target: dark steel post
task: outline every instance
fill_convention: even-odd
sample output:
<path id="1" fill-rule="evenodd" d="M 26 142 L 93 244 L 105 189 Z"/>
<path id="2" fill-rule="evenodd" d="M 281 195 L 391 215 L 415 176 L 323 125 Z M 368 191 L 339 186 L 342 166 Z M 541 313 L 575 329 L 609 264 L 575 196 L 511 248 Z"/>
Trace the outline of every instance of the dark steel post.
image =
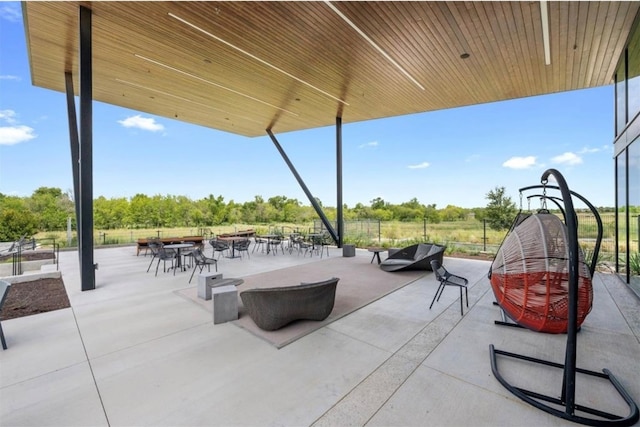
<path id="1" fill-rule="evenodd" d="M 301 177 L 273 134 L 269 128 L 266 131 L 279 152 L 308 198 L 327 230 L 335 242 L 338 243 L 338 237 L 333 227 L 327 218 L 322 209 L 305 184 Z"/>
<path id="2" fill-rule="evenodd" d="M 342 171 L 342 117 L 336 117 L 336 173 L 337 177 L 336 181 L 337 189 L 337 211 L 336 209 L 337 216 L 336 220 L 337 224 L 337 234 L 338 239 L 336 243 L 338 248 L 342 247 L 344 239 L 344 227 L 343 204 L 343 194 Z"/>
<path id="3" fill-rule="evenodd" d="M 83 291 L 95 289 L 95 272 L 93 252 L 93 188 L 92 181 L 93 177 L 92 170 L 92 11 L 88 8 L 80 6 L 79 15 L 80 32 L 79 36 L 80 44 L 79 60 L 80 66 L 80 135 L 79 166 L 80 230 L 81 239 L 79 243 L 81 280 L 81 290 Z"/>

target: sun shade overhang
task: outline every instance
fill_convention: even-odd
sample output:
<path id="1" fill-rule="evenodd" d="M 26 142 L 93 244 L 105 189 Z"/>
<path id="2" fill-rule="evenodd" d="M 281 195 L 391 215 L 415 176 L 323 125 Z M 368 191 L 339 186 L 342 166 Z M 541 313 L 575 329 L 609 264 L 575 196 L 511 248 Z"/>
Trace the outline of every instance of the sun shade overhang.
<path id="1" fill-rule="evenodd" d="M 266 128 L 278 133 L 333 125 L 337 116 L 347 123 L 565 91 L 609 84 L 640 6 L 638 2 L 362 2 L 22 2 L 33 85 L 65 93 L 65 72 L 73 72 L 75 89 L 78 93 L 78 11 L 81 4 L 93 10 L 93 98 L 97 101 L 246 136 L 264 136 Z M 548 10 L 548 25 L 542 18 L 542 10 Z"/>

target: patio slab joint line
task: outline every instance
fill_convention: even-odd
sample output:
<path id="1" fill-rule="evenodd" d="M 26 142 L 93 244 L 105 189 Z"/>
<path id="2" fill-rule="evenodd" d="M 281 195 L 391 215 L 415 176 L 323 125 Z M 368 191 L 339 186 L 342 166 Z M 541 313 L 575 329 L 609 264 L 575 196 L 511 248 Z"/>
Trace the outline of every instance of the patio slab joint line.
<path id="1" fill-rule="evenodd" d="M 395 358 L 401 358 L 410 362 L 413 360 L 400 354 L 402 350 L 424 332 L 428 328 L 439 321 L 445 314 L 448 310 L 453 310 L 454 305 L 457 313 L 457 299 L 449 304 L 444 310 L 422 328 L 401 347 L 393 353 L 384 361 L 337 402 L 310 425 L 325 424 L 321 421 L 330 414 L 334 410 L 338 411 L 341 404 L 345 404 L 346 400 L 361 389 L 366 386 L 367 381 L 376 375 L 381 369 L 385 365 Z M 460 316 L 455 322 L 447 333 L 441 338 L 437 344 L 430 349 L 426 355 L 416 362 L 414 368 L 406 375 L 380 404 L 366 420 L 363 425 L 369 423 L 376 415 L 380 411 L 415 372 L 429 356 L 465 317 Z M 468 310 L 469 312 L 489 290 L 488 287 L 471 305 Z M 482 278 L 469 287 L 473 289 L 482 282 Z"/>
<path id="2" fill-rule="evenodd" d="M 85 344 L 79 325 L 75 310 L 72 305 L 71 308 L 78 333 L 84 351 L 88 366 L 90 370 L 91 374 L 95 387 L 105 418 L 107 425 L 111 426 L 109 419 L 98 384 L 97 383 L 92 365 Z"/>

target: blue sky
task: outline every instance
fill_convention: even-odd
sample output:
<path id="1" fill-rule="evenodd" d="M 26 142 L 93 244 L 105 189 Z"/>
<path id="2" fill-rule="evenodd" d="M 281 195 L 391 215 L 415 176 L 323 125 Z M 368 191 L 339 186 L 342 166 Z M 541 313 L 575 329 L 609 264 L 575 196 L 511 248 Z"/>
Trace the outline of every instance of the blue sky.
<path id="1" fill-rule="evenodd" d="M 487 206 L 486 193 L 498 186 L 504 186 L 514 202 L 519 203 L 518 188 L 539 184 L 540 175 L 548 168 L 556 168 L 563 174 L 571 189 L 581 194 L 597 206 L 614 206 L 613 125 L 613 85 L 604 87 L 343 125 L 343 200 L 350 208 L 359 202 L 367 205 L 377 196 L 395 205 L 416 198 L 421 202 L 441 208 L 452 205 L 468 208 Z M 195 200 L 212 195 L 239 202 L 282 195 L 310 204 L 268 136 L 248 138 L 96 102 L 93 107 L 94 197 L 131 197 L 137 193 L 187 196 Z M 39 186 L 57 187 L 67 191 L 73 188 L 65 94 L 31 86 L 31 81 L 20 4 L 16 2 L 0 2 L 0 193 L 28 197 Z M 335 126 L 275 135 L 311 191 L 326 206 L 336 206 Z"/>

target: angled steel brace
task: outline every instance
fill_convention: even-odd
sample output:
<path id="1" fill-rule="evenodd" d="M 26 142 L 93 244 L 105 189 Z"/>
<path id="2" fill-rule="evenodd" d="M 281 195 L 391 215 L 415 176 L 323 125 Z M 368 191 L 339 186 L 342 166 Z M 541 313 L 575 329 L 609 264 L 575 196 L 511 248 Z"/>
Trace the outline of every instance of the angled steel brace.
<path id="1" fill-rule="evenodd" d="M 274 144 L 296 179 L 320 218 L 333 240 L 337 243 L 339 242 L 339 238 L 335 230 L 323 211 L 321 207 L 313 196 L 294 166 L 270 129 L 266 129 L 267 132 Z"/>
<path id="2" fill-rule="evenodd" d="M 78 247 L 81 247 L 80 206 L 80 187 L 79 168 L 80 144 L 79 140 L 77 118 L 76 114 L 72 73 L 65 71 L 65 79 L 67 106 L 68 119 L 70 139 L 70 146 L 72 169 L 74 189 L 74 203 L 76 216 L 76 220 Z M 78 255 L 80 259 L 80 250 Z"/>

